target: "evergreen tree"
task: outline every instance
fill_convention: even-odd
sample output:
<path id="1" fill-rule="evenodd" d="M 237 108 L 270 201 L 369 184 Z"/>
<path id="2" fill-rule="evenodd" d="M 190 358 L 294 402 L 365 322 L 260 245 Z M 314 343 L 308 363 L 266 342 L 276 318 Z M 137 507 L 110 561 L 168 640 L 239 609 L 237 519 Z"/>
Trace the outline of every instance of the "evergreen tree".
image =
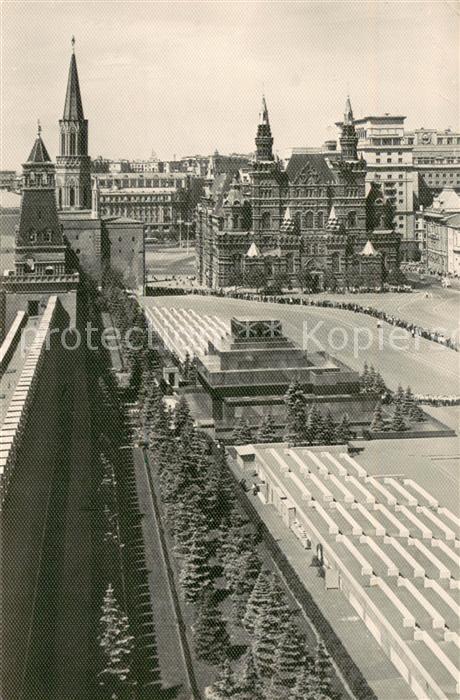
<path id="1" fill-rule="evenodd" d="M 182 365 L 182 374 L 184 381 L 188 381 L 190 373 L 191 366 L 191 362 L 190 355 L 187 350 L 184 361 Z"/>
<path id="2" fill-rule="evenodd" d="M 307 414 L 305 429 L 305 435 L 309 445 L 319 441 L 320 436 L 322 428 L 322 424 L 321 415 L 315 403 L 311 407 Z"/>
<path id="3" fill-rule="evenodd" d="M 160 399 L 155 404 L 153 408 L 151 421 L 148 427 L 148 432 L 150 443 L 153 444 L 153 443 L 162 445 L 170 439 L 171 433 L 170 416 L 164 402 Z"/>
<path id="4" fill-rule="evenodd" d="M 280 639 L 275 655 L 273 671 L 269 695 L 269 700 L 277 700 L 283 698 L 289 699 L 290 691 L 295 685 L 299 668 L 302 662 L 303 648 L 303 641 L 295 623 L 290 621 Z"/>
<path id="5" fill-rule="evenodd" d="M 324 421 L 323 434 L 323 444 L 330 445 L 334 443 L 335 441 L 336 427 L 331 413 L 328 408 Z"/>
<path id="6" fill-rule="evenodd" d="M 225 658 L 229 644 L 229 637 L 219 608 L 216 602 L 214 593 L 210 592 L 205 595 L 200 603 L 196 622 L 193 626 L 194 642 L 196 653 L 198 657 L 211 663 L 215 663 L 221 661 Z"/>
<path id="7" fill-rule="evenodd" d="M 234 677 L 229 660 L 225 659 L 221 668 L 218 679 L 211 687 L 213 700 L 225 700 L 228 698 L 235 698 L 237 688 Z"/>
<path id="8" fill-rule="evenodd" d="M 253 438 L 251 429 L 247 420 L 241 417 L 235 424 L 232 436 L 232 443 L 236 445 L 241 445 L 250 444 L 253 442 Z"/>
<path id="9" fill-rule="evenodd" d="M 247 601 L 260 572 L 261 566 L 261 562 L 255 550 L 252 550 L 241 553 L 235 562 L 235 567 L 233 570 L 232 586 L 233 584 L 232 610 L 233 620 L 236 624 L 240 624 L 246 610 Z"/>
<path id="10" fill-rule="evenodd" d="M 370 428 L 372 432 L 379 432 L 383 431 L 385 427 L 384 423 L 382 410 L 381 401 L 379 400 L 376 405 L 373 414 L 372 422 L 371 423 Z"/>
<path id="11" fill-rule="evenodd" d="M 347 413 L 345 413 L 342 418 L 336 430 L 336 439 L 337 443 L 342 444 L 348 442 L 351 438 L 351 433 L 350 426 Z"/>
<path id="12" fill-rule="evenodd" d="M 296 681 L 292 689 L 290 700 L 317 700 L 317 696 L 316 692 L 318 683 L 315 671 L 315 660 L 309 653 L 304 651 L 303 659 L 296 676 Z"/>
<path id="13" fill-rule="evenodd" d="M 235 495 L 234 491 L 235 487 L 234 480 L 227 464 L 225 452 L 220 451 L 218 455 L 213 457 L 208 467 L 205 488 L 206 503 L 204 509 L 209 518 L 211 524 L 218 528 L 220 523 L 228 517 L 235 502 Z"/>
<path id="14" fill-rule="evenodd" d="M 262 570 L 258 576 L 255 584 L 249 596 L 243 621 L 243 625 L 248 632 L 253 632 L 256 619 L 259 613 L 264 606 L 269 604 L 270 600 L 271 584 L 270 576 L 268 571 Z"/>
<path id="15" fill-rule="evenodd" d="M 271 412 L 264 414 L 261 421 L 257 432 L 256 441 L 259 443 L 268 443 L 276 441 L 276 432 L 275 423 Z"/>
<path id="16" fill-rule="evenodd" d="M 262 683 L 256 670 L 252 650 L 250 647 L 245 655 L 238 685 L 237 700 L 264 700 L 265 696 Z"/>
<path id="17" fill-rule="evenodd" d="M 401 407 L 404 401 L 405 397 L 405 393 L 401 385 L 398 385 L 398 387 L 393 399 L 394 404 L 401 404 Z"/>
<path id="18" fill-rule="evenodd" d="M 306 404 L 306 400 L 305 395 L 299 382 L 293 381 L 289 387 L 284 399 L 286 406 L 286 430 L 285 439 L 289 442 L 296 444 L 305 440 Z"/>
<path id="19" fill-rule="evenodd" d="M 375 374 L 374 384 L 373 387 L 373 391 L 381 396 L 387 391 L 387 388 L 385 383 L 379 371 L 378 370 Z"/>
<path id="20" fill-rule="evenodd" d="M 190 431 L 193 427 L 193 421 L 190 412 L 189 406 L 187 401 L 185 395 L 181 395 L 181 396 L 175 408 L 174 413 L 174 422 L 175 434 L 179 436 L 183 434 L 186 431 Z"/>
<path id="21" fill-rule="evenodd" d="M 184 592 L 184 596 L 187 602 L 196 602 L 211 585 L 211 579 L 209 567 L 207 559 L 208 555 L 207 550 L 202 541 L 199 540 L 195 533 L 192 537 L 189 553 L 185 560 L 180 576 L 180 581 Z"/>
<path id="22" fill-rule="evenodd" d="M 399 432 L 406 430 L 406 425 L 404 420 L 403 409 L 403 404 L 400 402 L 396 402 L 394 412 L 390 426 L 390 430 Z"/>
<path id="23" fill-rule="evenodd" d="M 132 685 L 131 676 L 131 658 L 134 646 L 134 638 L 130 633 L 128 620 L 126 616 L 121 610 L 116 600 L 112 584 L 108 584 L 102 607 L 102 615 L 100 619 L 100 628 L 99 643 L 104 661 L 104 667 L 99 675 L 101 679 L 100 683 L 115 693 L 117 693 L 117 697 L 124 697 L 124 690 Z"/>
<path id="24" fill-rule="evenodd" d="M 403 413 L 404 417 L 409 417 L 411 410 L 415 403 L 415 400 L 412 392 L 410 386 L 408 386 L 405 393 L 402 405 Z"/>
<path id="25" fill-rule="evenodd" d="M 422 409 L 415 399 L 414 402 L 410 410 L 409 416 L 408 417 L 410 421 L 415 422 L 421 422 L 425 420 L 425 415 Z"/>
<path id="26" fill-rule="evenodd" d="M 275 656 L 278 644 L 284 629 L 280 625 L 278 617 L 269 606 L 261 609 L 256 618 L 255 622 L 252 647 L 256 669 L 261 678 L 268 682 L 271 678 L 274 670 L 274 664 Z"/>
<path id="27" fill-rule="evenodd" d="M 318 410 L 317 414 L 316 423 L 316 442 L 322 445 L 326 444 L 325 439 L 325 421 L 321 412 Z"/>
<path id="28" fill-rule="evenodd" d="M 330 657 L 323 643 L 319 642 L 316 650 L 315 667 L 315 673 L 317 681 L 317 687 L 318 691 L 327 697 L 331 695 L 333 671 Z"/>
<path id="29" fill-rule="evenodd" d="M 363 371 L 360 377 L 360 384 L 362 391 L 366 390 L 368 386 L 369 368 L 367 362 L 364 363 Z"/>

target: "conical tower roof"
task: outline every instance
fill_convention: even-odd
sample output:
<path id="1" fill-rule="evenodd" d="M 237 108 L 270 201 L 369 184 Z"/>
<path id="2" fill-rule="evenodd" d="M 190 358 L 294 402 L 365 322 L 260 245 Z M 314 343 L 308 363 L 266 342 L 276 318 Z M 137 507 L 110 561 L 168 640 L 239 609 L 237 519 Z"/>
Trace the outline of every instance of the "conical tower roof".
<path id="1" fill-rule="evenodd" d="M 344 114 L 344 124 L 348 125 L 353 123 L 354 119 L 353 114 L 350 98 L 348 95 L 347 97 Z"/>
<path id="2" fill-rule="evenodd" d="M 333 207 L 332 205 L 329 215 L 328 221 L 326 225 L 326 230 L 332 232 L 341 230 L 340 229 L 340 223 L 338 219 L 336 213 L 334 205 Z"/>
<path id="3" fill-rule="evenodd" d="M 84 115 L 81 96 L 76 59 L 74 51 L 75 40 L 72 36 L 72 52 L 68 78 L 67 89 L 64 108 L 63 120 L 68 121 L 75 121 L 84 120 Z"/>
<path id="4" fill-rule="evenodd" d="M 260 256 L 260 252 L 255 242 L 253 241 L 250 246 L 246 254 L 247 257 L 251 257 L 251 258 Z"/>
<path id="5" fill-rule="evenodd" d="M 262 103 L 261 110 L 259 116 L 259 124 L 262 125 L 268 125 L 269 127 L 269 119 L 268 110 L 265 97 L 263 94 L 262 99 Z"/>
<path id="6" fill-rule="evenodd" d="M 27 160 L 27 163 L 40 163 L 51 162 L 51 159 L 48 153 L 44 143 L 41 137 L 41 128 L 39 123 L 37 137 L 34 143 L 33 147 Z"/>
<path id="7" fill-rule="evenodd" d="M 374 256 L 378 254 L 370 240 L 369 239 L 360 253 L 360 255 L 362 255 L 368 257 Z"/>

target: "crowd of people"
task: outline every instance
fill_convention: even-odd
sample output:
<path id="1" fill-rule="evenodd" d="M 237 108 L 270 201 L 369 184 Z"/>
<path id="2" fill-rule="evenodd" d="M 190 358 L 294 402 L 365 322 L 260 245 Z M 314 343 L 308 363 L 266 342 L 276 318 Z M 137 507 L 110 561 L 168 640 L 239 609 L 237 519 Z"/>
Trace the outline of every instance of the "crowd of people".
<path id="1" fill-rule="evenodd" d="M 434 329 L 426 329 L 407 320 L 399 318 L 385 311 L 369 306 L 365 306 L 356 302 L 332 300 L 322 298 L 294 297 L 287 295 L 269 295 L 262 293 L 245 292 L 225 289 L 215 290 L 199 288 L 188 290 L 187 293 L 206 295 L 222 296 L 240 299 L 285 304 L 313 306 L 347 310 L 368 315 L 377 319 L 378 323 L 383 321 L 391 325 L 406 329 L 413 337 L 418 336 L 445 346 L 458 352 L 459 348 L 457 340 L 449 337 Z"/>
<path id="2" fill-rule="evenodd" d="M 456 395 L 416 395 L 415 398 L 420 404 L 424 404 L 434 406 L 449 406 L 460 405 L 460 396 Z"/>

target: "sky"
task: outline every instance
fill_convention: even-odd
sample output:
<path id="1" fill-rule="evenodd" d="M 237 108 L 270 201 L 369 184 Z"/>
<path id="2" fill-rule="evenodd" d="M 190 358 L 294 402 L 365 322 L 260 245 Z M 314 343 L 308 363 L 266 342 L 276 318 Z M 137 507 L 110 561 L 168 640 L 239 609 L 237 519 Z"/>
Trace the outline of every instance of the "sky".
<path id="1" fill-rule="evenodd" d="M 292 147 L 319 145 L 338 134 L 334 122 L 341 120 L 347 93 L 351 96 L 355 117 L 386 112 L 407 115 L 406 127 L 459 128 L 459 56 L 460 3 L 453 0 L 403 1 L 373 0 L 354 1 L 224 0 L 175 1 L 99 0 L 21 1 L 1 0 L 1 169 L 18 169 L 29 154 L 40 118 L 43 137 L 53 160 L 58 149 L 58 120 L 62 115 L 73 34 L 76 38 L 76 54 L 85 114 L 89 122 L 90 154 L 113 158 L 148 158 L 153 150 L 162 160 L 186 155 L 253 151 L 262 91 L 266 96 L 276 151 L 283 155 Z"/>

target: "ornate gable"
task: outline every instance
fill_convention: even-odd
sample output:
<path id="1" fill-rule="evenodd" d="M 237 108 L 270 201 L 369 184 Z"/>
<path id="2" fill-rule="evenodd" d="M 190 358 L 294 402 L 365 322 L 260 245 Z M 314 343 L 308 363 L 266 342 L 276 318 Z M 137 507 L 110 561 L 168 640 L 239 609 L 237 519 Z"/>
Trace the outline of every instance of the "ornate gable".
<path id="1" fill-rule="evenodd" d="M 293 184 L 300 185 L 310 185 L 317 184 L 321 181 L 318 173 L 314 167 L 308 162 L 299 172 L 293 181 Z"/>

